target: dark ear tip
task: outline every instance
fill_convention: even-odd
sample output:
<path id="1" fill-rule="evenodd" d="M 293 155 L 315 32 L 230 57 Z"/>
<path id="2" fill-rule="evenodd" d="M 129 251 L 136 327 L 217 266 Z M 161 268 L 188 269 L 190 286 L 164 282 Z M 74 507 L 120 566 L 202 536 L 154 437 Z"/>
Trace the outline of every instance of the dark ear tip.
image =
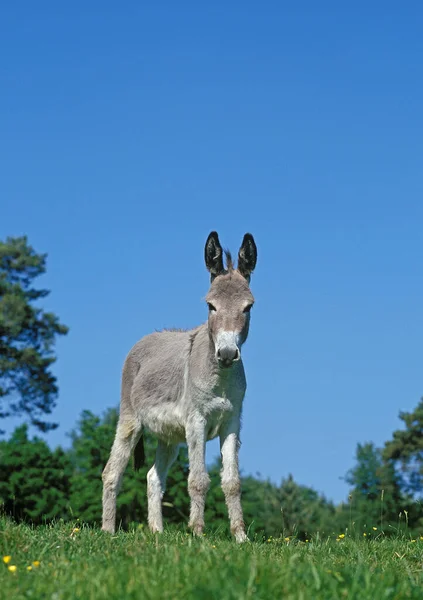
<path id="1" fill-rule="evenodd" d="M 207 268 L 212 275 L 212 276 L 216 276 L 222 272 L 223 272 L 223 251 L 216 231 L 212 231 L 209 235 L 206 242 L 204 251 L 205 255 L 205 260 Z"/>
<path id="2" fill-rule="evenodd" d="M 239 251 L 238 258 L 238 269 L 241 274 L 249 280 L 250 274 L 253 272 L 256 265 L 257 257 L 257 248 L 253 237 L 251 233 L 245 233 L 242 244 Z"/>
<path id="3" fill-rule="evenodd" d="M 243 247 L 246 244 L 251 244 L 255 250 L 256 251 L 257 249 L 255 241 L 253 235 L 250 233 L 246 233 L 244 236 L 242 244 Z"/>
<path id="4" fill-rule="evenodd" d="M 213 241 L 218 245 L 220 244 L 218 236 L 218 233 L 215 231 L 211 231 L 208 236 L 206 241 L 206 245 L 207 245 L 212 241 Z"/>

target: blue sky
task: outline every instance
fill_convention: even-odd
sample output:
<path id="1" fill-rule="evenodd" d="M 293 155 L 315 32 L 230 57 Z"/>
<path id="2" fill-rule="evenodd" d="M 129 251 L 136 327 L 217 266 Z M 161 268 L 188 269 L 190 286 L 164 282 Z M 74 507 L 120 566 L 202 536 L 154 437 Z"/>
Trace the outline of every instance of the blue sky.
<path id="1" fill-rule="evenodd" d="M 0 20 L 0 236 L 27 234 L 33 247 L 48 254 L 48 273 L 40 283 L 53 291 L 45 303 L 70 327 L 70 333 L 57 344 L 60 397 L 54 415 L 61 427 L 47 437 L 51 444 L 68 444 L 67 435 L 84 408 L 98 413 L 118 403 L 122 362 L 133 343 L 157 327 L 191 327 L 205 321 L 208 277 L 202 258 L 207 233 L 216 228 L 223 244 L 236 253 L 245 231 L 254 233 L 260 257 L 251 283 L 256 302 L 244 357 L 249 385 L 245 403 L 241 463 L 244 473 L 259 473 L 277 482 L 289 474 L 339 502 L 348 492 L 341 478 L 352 465 L 357 442 L 383 443 L 399 425 L 398 411 L 413 409 L 423 392 L 421 352 L 423 333 L 422 221 L 423 93 L 423 6 L 419 3 L 267 2 L 217 2 L 209 6 L 193 2 L 117 3 L 75 2 L 67 6 L 49 2 L 3 5 Z M 215 441 L 208 447 L 209 460 L 219 451 Z"/>

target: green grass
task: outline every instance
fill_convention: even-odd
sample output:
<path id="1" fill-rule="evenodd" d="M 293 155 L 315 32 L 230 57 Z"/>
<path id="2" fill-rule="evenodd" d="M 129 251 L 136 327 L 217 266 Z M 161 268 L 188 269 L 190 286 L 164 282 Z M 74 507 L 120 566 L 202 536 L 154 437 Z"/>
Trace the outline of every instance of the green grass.
<path id="1" fill-rule="evenodd" d="M 371 539 L 312 540 L 308 543 L 281 540 L 257 541 L 240 546 L 221 536 L 208 535 L 202 539 L 196 539 L 182 531 L 165 533 L 161 536 L 152 536 L 141 529 L 110 536 L 96 529 L 83 526 L 73 533 L 74 523 L 34 528 L 24 525 L 16 525 L 4 518 L 0 523 L 0 557 L 11 555 L 10 563 L 0 565 L 0 597 L 16 600 L 27 598 L 56 600 L 77 599 L 156 599 L 215 598 L 220 600 L 252 598 L 259 599 L 337 599 L 347 598 L 376 600 L 408 598 L 421 600 L 423 596 L 423 540 L 377 538 Z M 40 561 L 40 566 L 27 570 L 33 561 Z M 17 567 L 14 573 L 8 569 L 12 564 Z"/>

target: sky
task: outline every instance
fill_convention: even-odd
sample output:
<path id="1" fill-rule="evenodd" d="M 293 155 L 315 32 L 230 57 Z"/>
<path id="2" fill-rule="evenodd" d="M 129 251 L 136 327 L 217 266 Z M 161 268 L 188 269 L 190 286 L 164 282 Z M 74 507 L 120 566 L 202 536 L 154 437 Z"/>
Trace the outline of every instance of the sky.
<path id="1" fill-rule="evenodd" d="M 26 234 L 36 251 L 48 253 L 47 273 L 37 284 L 52 291 L 43 304 L 71 328 L 69 334 L 58 341 L 55 370 L 61 391 L 52 417 L 61 426 L 45 437 L 52 446 L 71 443 L 67 435 L 85 408 L 99 414 L 119 403 L 121 367 L 133 343 L 153 330 L 168 327 L 192 328 L 206 320 L 209 279 L 204 263 L 204 245 L 210 230 L 217 230 L 223 245 L 236 254 L 245 231 L 255 235 L 259 257 L 251 285 L 256 300 L 249 337 L 243 351 L 248 384 L 244 407 L 240 462 L 243 473 L 258 474 L 277 483 L 289 475 L 338 502 L 346 498 L 349 489 L 342 478 L 353 465 L 357 442 L 372 441 L 380 447 L 400 425 L 399 410 L 413 410 L 423 393 L 422 368 L 423 310 L 422 244 L 423 200 L 423 7 L 422 3 L 254 2 L 76 2 L 69 4 L 51 2 L 3 4 L 0 19 L 0 239 Z M 216 440 L 206 450 L 209 462 L 219 453 Z M 20 420 L 6 422 L 9 433 Z"/>

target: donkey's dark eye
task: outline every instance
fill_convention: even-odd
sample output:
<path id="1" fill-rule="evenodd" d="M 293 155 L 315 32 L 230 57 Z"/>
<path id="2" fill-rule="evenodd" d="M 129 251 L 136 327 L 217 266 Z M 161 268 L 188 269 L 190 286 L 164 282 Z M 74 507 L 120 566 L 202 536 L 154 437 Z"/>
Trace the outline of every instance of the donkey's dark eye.
<path id="1" fill-rule="evenodd" d="M 249 313 L 250 312 L 253 305 L 254 304 L 250 304 L 245 307 L 243 312 L 245 313 Z"/>
<path id="2" fill-rule="evenodd" d="M 209 302 L 207 304 L 209 309 L 211 312 L 215 312 L 216 310 L 215 306 Z"/>

